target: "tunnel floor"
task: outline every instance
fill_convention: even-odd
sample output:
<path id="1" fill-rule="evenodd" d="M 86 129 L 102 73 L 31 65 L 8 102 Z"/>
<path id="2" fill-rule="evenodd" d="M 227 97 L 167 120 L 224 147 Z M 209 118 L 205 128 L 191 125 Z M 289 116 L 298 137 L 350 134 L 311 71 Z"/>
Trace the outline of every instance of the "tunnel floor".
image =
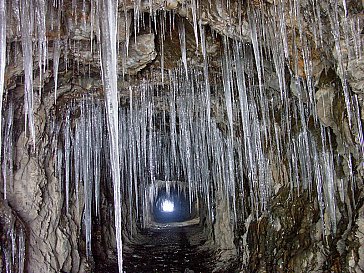
<path id="1" fill-rule="evenodd" d="M 233 272 L 235 271 L 216 270 L 214 250 L 206 248 L 202 249 L 202 245 L 206 242 L 207 238 L 199 225 L 194 225 L 185 227 L 175 227 L 159 229 L 147 229 L 139 233 L 136 237 L 136 242 L 129 243 L 123 254 L 124 271 L 128 273 L 147 273 L 156 272 L 160 273 L 164 272 L 173 273 L 197 273 L 220 272 Z M 109 273 L 118 272 L 117 265 L 96 265 L 96 272 Z"/>

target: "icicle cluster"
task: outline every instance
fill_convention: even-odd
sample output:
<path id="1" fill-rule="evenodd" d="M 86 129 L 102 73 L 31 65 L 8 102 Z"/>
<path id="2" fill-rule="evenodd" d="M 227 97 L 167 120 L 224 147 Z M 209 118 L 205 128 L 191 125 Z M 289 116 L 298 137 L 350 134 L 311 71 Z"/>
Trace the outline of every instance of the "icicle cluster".
<path id="1" fill-rule="evenodd" d="M 293 194 L 300 194 L 304 189 L 316 194 L 322 217 L 325 220 L 324 213 L 328 213 L 330 222 L 323 222 L 327 231 L 336 231 L 336 209 L 335 192 L 341 189 L 336 181 L 334 165 L 334 157 L 330 134 L 326 128 L 318 125 L 317 129 L 321 139 L 317 139 L 307 128 L 308 118 L 311 114 L 310 105 L 294 98 L 283 102 L 279 96 L 273 96 L 264 86 L 260 87 L 254 82 L 253 72 L 249 70 L 255 63 L 253 55 L 248 52 L 254 49 L 237 42 L 230 43 L 226 41 L 222 69 L 222 84 L 215 83 L 210 85 L 211 91 L 214 95 L 211 103 L 206 103 L 206 89 L 203 69 L 188 69 L 187 78 L 184 66 L 169 73 L 167 84 L 161 85 L 146 81 L 140 85 L 129 88 L 128 104 L 119 107 L 118 116 L 118 135 L 121 188 L 121 198 L 127 206 L 122 208 L 124 221 L 132 226 L 138 218 L 146 226 L 148 219 L 144 219 L 155 196 L 155 192 L 146 191 L 158 181 L 184 181 L 191 201 L 199 195 L 209 209 L 210 217 L 214 217 L 212 208 L 216 201 L 216 191 L 220 192 L 229 206 L 232 214 L 232 219 L 236 219 L 237 190 L 244 193 L 244 187 L 248 187 L 249 197 L 252 211 L 257 215 L 269 208 L 269 202 L 277 182 L 273 177 L 274 171 L 284 174 L 280 178 L 282 183 L 289 183 Z M 62 122 L 62 128 L 58 147 L 61 151 L 59 170 L 61 176 L 65 173 L 66 202 L 69 195 L 70 181 L 75 181 L 76 194 L 81 182 L 84 188 L 86 237 L 87 245 L 91 245 L 90 222 L 93 206 L 97 215 L 100 199 L 100 183 L 108 187 L 106 182 L 112 172 L 109 163 L 107 135 L 111 133 L 106 129 L 107 113 L 103 108 L 101 101 L 86 98 L 80 102 L 75 101 Z M 69 177 L 68 161 L 76 163 L 74 177 Z M 224 90 L 223 98 L 225 106 L 218 104 L 219 90 Z M 207 118 L 211 111 L 206 105 L 212 105 L 214 110 L 209 123 Z M 232 91 L 234 87 L 238 92 L 238 97 L 233 96 Z M 275 111 L 278 104 L 281 110 L 278 117 Z M 220 110 L 227 113 L 227 121 L 223 118 L 224 114 Z M 81 112 L 80 116 L 76 118 L 74 112 Z M 74 129 L 70 130 L 70 124 L 74 124 Z M 308 92 L 301 86 L 301 92 Z M 291 132 L 294 125 L 296 132 Z M 293 115 L 286 116 L 287 111 Z M 91 146 L 90 135 L 93 141 Z M 98 120 L 92 121 L 92 117 Z"/>
<path id="2" fill-rule="evenodd" d="M 66 66 L 81 66 L 78 59 L 72 64 L 68 62 L 68 50 L 80 51 L 80 41 L 60 31 L 67 7 L 72 9 L 69 24 L 81 24 L 81 30 L 90 33 L 90 56 L 99 55 L 105 94 L 105 107 L 100 101 L 87 98 L 68 105 L 64 119 L 55 124 L 55 133 L 61 136 L 55 141 L 59 179 L 65 193 L 66 213 L 70 211 L 70 204 L 80 207 L 79 195 L 84 197 L 87 255 L 91 255 L 91 214 L 99 215 L 100 190 L 103 177 L 112 177 L 119 267 L 122 272 L 122 242 L 121 237 L 122 221 L 133 223 L 136 218 L 142 219 L 151 197 L 144 190 L 157 179 L 169 181 L 178 180 L 187 182 L 190 197 L 202 195 L 208 208 L 212 207 L 216 190 L 224 194 L 225 200 L 231 207 L 232 219 L 236 220 L 236 191 L 243 192 L 247 189 L 251 209 L 256 216 L 269 208 L 269 201 L 277 184 L 289 184 L 293 196 L 307 190 L 317 197 L 322 219 L 330 219 L 323 223 L 327 232 L 336 228 L 337 191 L 343 193 L 356 186 L 351 156 L 346 159 L 350 172 L 349 185 L 336 177 L 331 129 L 321 126 L 318 118 L 315 91 L 316 77 L 314 64 L 320 51 L 331 57 L 326 48 L 333 48 L 346 109 L 344 115 L 351 129 L 357 133 L 358 152 L 364 154 L 364 145 L 358 96 L 352 93 L 348 85 L 348 62 L 362 58 L 361 22 L 354 16 L 350 16 L 345 1 L 312 1 L 306 6 L 300 0 L 276 1 L 264 8 L 251 1 L 245 5 L 231 1 L 207 1 L 193 0 L 179 4 L 190 16 L 196 48 L 202 57 L 200 68 L 194 67 L 188 63 L 185 20 L 176 24 L 181 52 L 181 67 L 167 72 L 164 61 L 165 39 L 169 27 L 171 32 L 178 9 L 172 12 L 158 11 L 152 0 L 147 9 L 142 1 L 133 1 L 130 8 L 125 1 L 71 1 L 22 0 L 10 1 L 0 0 L 0 112 L 2 112 L 2 97 L 5 87 L 5 66 L 12 60 L 6 60 L 7 44 L 7 25 L 16 25 L 13 35 L 20 38 L 24 75 L 24 108 L 27 130 L 35 145 L 35 130 L 33 112 L 35 71 L 39 71 L 40 87 L 43 73 L 49 67 L 49 59 L 53 59 L 55 102 L 57 98 L 59 64 L 62 56 Z M 145 13 L 149 14 L 150 30 L 159 36 L 161 79 L 151 80 L 130 88 L 129 105 L 120 107 L 117 82 L 125 72 L 125 60 L 129 53 L 130 20 L 133 20 L 135 40 L 139 32 L 146 24 Z M 206 11 L 215 5 L 227 19 L 230 27 L 218 25 L 216 29 L 234 38 L 224 38 L 219 73 L 211 74 L 207 40 Z M 5 199 L 12 172 L 12 109 L 9 105 L 6 124 L 1 126 L 2 159 Z M 271 63 L 278 80 L 278 90 L 270 89 L 267 69 Z M 124 14 L 124 30 L 118 23 L 119 9 Z M 121 53 L 122 75 L 118 75 L 118 58 Z M 122 42 L 119 35 L 123 30 L 126 37 Z M 74 113 L 75 109 L 80 109 L 79 116 Z M 120 205 L 129 202 L 127 209 Z M 277 172 L 282 181 L 277 182 Z M 48 52 L 51 44 L 53 53 Z M 72 200 L 74 192 L 77 200 Z"/>
<path id="3" fill-rule="evenodd" d="M 233 176 L 232 157 L 233 146 L 228 150 L 228 142 L 216 123 L 208 123 L 206 118 L 205 91 L 204 82 L 198 70 L 188 70 L 190 82 L 185 79 L 185 71 L 181 69 L 170 73 L 171 84 L 163 87 L 149 83 L 130 89 L 129 105 L 120 107 L 118 114 L 119 123 L 118 134 L 121 186 L 122 194 L 120 201 L 124 200 L 128 207 L 123 207 L 123 215 L 125 223 L 131 223 L 138 219 L 146 225 L 144 217 L 148 212 L 149 207 L 153 200 L 154 195 L 147 191 L 156 180 L 169 181 L 181 181 L 185 183 L 184 190 L 188 189 L 189 199 L 193 201 L 199 193 L 206 200 L 206 204 L 210 207 L 213 200 L 210 194 L 215 186 L 227 195 L 234 199 L 234 185 L 229 177 Z M 77 189 L 84 187 L 86 240 L 87 246 L 91 246 L 91 232 L 90 221 L 93 210 L 97 214 L 100 198 L 100 183 L 110 190 L 108 181 L 113 171 L 107 151 L 109 143 L 106 141 L 110 132 L 107 128 L 106 123 L 108 116 L 101 101 L 85 98 L 84 100 L 70 104 L 65 118 L 61 121 L 58 142 L 58 173 L 65 192 L 65 200 L 68 205 L 70 194 L 69 189 L 74 188 L 77 196 Z M 75 172 L 70 177 L 69 162 L 74 162 Z M 161 97 L 157 99 L 154 96 L 156 89 L 161 89 Z M 75 116 L 76 111 L 80 113 L 80 117 L 69 118 Z M 74 185 L 70 187 L 70 181 L 74 181 Z M 191 97 L 191 91 L 196 94 Z M 72 130 L 70 124 L 75 124 Z M 91 121 L 91 117 L 98 118 Z M 232 160 L 225 161 L 226 157 Z M 132 232 L 132 228 L 126 231 Z M 227 202 L 233 200 L 228 198 Z"/>
<path id="4" fill-rule="evenodd" d="M 14 108 L 13 103 L 14 102 L 10 101 L 6 110 L 5 115 L 5 121 L 4 125 L 2 129 L 4 142 L 2 151 L 1 152 L 3 158 L 2 163 L 2 175 L 3 181 L 4 199 L 7 199 L 7 195 L 8 189 L 13 189 L 13 152 L 14 148 L 13 139 L 13 130 Z"/>
<path id="5" fill-rule="evenodd" d="M 63 143 L 62 147 L 58 147 L 57 152 L 57 174 L 59 178 L 61 188 L 65 195 L 65 203 L 66 211 L 68 214 L 70 204 L 76 207 L 78 212 L 80 212 L 80 195 L 84 201 L 84 222 L 86 233 L 86 244 L 87 256 L 91 255 L 91 222 L 93 210 L 99 217 L 100 195 L 101 164 L 108 151 L 103 149 L 107 140 L 104 125 L 105 117 L 104 108 L 98 103 L 92 101 L 84 100 L 81 105 L 76 106 L 80 112 L 80 116 L 74 126 L 74 128 L 71 127 L 72 120 L 71 119 L 75 106 L 70 105 L 66 112 L 64 123 L 59 128 Z M 70 196 L 77 197 L 71 203 Z M 83 192 L 79 191 L 83 188 Z"/>
<path id="6" fill-rule="evenodd" d="M 1 202 L 0 205 L 0 220 L 1 224 L 2 232 L 0 240 L 0 258 L 5 262 L 1 264 L 1 269 L 3 269 L 3 272 L 17 272 L 22 273 L 24 272 L 25 254 L 25 230 L 23 226 L 13 213 L 12 214 L 11 210 L 5 203 Z"/>
<path id="7" fill-rule="evenodd" d="M 107 116 L 107 121 L 109 141 L 110 157 L 110 162 L 112 174 L 114 201 L 114 211 L 118 261 L 119 273 L 123 273 L 122 252 L 122 226 L 121 203 L 120 173 L 119 150 L 118 123 L 119 125 L 118 110 L 119 106 L 118 101 L 117 76 L 117 62 L 118 58 L 117 51 L 117 31 L 118 1 L 110 0 L 103 1 L 98 1 L 98 13 L 100 29 L 100 45 L 102 77 L 105 95 L 105 105 Z"/>
<path id="8" fill-rule="evenodd" d="M 0 3 L 0 116 L 1 114 L 2 112 L 3 96 L 5 84 L 4 83 L 5 77 L 6 55 L 6 28 L 7 24 L 6 19 L 6 2 L 5 0 L 1 0 Z M 1 157 L 2 134 L 0 131 L 0 159 Z M 2 128 L 2 118 L 0 117 L 0 128 Z M 5 197 L 6 195 L 6 189 L 5 189 L 4 194 Z M 4 184 L 4 188 L 7 188 L 6 187 Z"/>
<path id="9" fill-rule="evenodd" d="M 5 235 L 8 241 L 12 243 L 4 249 L 0 249 L 5 258 L 5 272 L 17 272 L 21 273 L 24 272 L 25 250 L 25 233 L 22 229 L 18 233 L 14 226 L 12 229 L 8 231 Z"/>

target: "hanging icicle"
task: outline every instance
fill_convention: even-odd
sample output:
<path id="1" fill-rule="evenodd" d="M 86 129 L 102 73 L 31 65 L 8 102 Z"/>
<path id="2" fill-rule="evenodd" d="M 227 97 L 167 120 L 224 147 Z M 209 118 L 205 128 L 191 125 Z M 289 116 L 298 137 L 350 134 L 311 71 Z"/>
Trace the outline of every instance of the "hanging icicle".
<path id="1" fill-rule="evenodd" d="M 1 148 L 3 143 L 2 136 L 2 117 L 3 97 L 5 85 L 5 78 L 6 56 L 6 50 L 7 46 L 6 35 L 7 20 L 6 13 L 6 0 L 0 0 L 0 159 L 2 150 Z M 6 197 L 7 185 L 6 180 L 4 180 L 4 199 L 6 199 Z"/>
<path id="2" fill-rule="evenodd" d="M 33 149 L 35 149 L 35 129 L 33 111 L 33 40 L 32 42 L 34 31 L 34 9 L 33 0 L 21 0 L 20 13 L 21 32 L 22 36 L 21 38 L 23 55 L 24 82 L 24 108 L 26 124 L 28 125 L 28 129 L 33 143 Z"/>
<path id="3" fill-rule="evenodd" d="M 106 107 L 108 131 L 109 139 L 110 159 L 114 189 L 115 225 L 118 256 L 118 261 L 119 273 L 123 272 L 122 251 L 122 223 L 121 198 L 120 175 L 119 150 L 118 123 L 119 125 L 118 114 L 118 101 L 117 78 L 117 17 L 118 11 L 117 7 L 118 1 L 107 0 L 105 1 L 98 1 L 98 11 L 100 30 L 100 46 L 101 58 L 102 76 L 105 95 L 105 103 Z"/>

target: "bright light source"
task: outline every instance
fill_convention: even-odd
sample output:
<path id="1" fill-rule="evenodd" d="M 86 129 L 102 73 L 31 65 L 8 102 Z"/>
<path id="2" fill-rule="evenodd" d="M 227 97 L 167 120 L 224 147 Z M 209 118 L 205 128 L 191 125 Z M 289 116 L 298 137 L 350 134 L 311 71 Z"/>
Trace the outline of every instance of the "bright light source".
<path id="1" fill-rule="evenodd" d="M 162 211 L 165 212 L 173 212 L 174 210 L 174 203 L 169 200 L 164 200 L 162 204 Z"/>

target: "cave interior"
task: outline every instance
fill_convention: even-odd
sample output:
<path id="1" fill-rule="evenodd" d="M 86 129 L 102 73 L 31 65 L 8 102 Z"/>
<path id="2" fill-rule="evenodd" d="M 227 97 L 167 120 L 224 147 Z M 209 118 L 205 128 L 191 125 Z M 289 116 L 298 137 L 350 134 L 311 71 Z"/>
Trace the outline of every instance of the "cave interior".
<path id="1" fill-rule="evenodd" d="M 186 273 L 228 272 L 364 272 L 364 137 L 362 123 L 364 119 L 364 22 L 363 1 L 338 0 L 122 0 L 0 0 L 0 158 L 1 162 L 0 189 L 0 272 L 58 272 L 65 273 L 92 272 L 127 273 L 174 272 Z"/>

